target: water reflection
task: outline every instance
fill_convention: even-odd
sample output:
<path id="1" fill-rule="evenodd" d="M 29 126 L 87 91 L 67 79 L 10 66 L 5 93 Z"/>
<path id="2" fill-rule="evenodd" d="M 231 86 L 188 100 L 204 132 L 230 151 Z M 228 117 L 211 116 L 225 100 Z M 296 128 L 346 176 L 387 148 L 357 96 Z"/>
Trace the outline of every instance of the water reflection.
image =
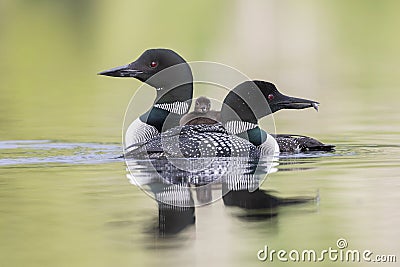
<path id="1" fill-rule="evenodd" d="M 261 184 L 269 173 L 276 172 L 278 163 L 275 158 L 256 159 L 242 158 L 203 158 L 199 159 L 179 159 L 137 160 L 131 159 L 127 160 L 127 165 L 130 172 L 127 176 L 131 183 L 141 188 L 158 203 L 158 221 L 153 230 L 160 237 L 171 237 L 190 227 L 195 225 L 196 218 L 195 209 L 222 199 L 225 207 L 235 207 L 240 209 L 240 213 L 233 215 L 249 221 L 260 220 L 266 220 L 278 216 L 278 208 L 283 205 L 301 204 L 316 200 L 318 197 L 297 197 L 285 198 L 277 197 L 272 193 L 259 188 Z"/>

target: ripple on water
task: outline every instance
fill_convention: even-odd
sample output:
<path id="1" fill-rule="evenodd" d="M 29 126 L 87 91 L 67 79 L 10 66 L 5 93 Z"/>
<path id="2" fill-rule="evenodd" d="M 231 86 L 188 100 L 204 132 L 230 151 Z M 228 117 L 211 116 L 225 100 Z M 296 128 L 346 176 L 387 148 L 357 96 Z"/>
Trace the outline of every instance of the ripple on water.
<path id="1" fill-rule="evenodd" d="M 116 158 L 121 155 L 121 146 L 116 144 L 92 143 L 72 143 L 49 140 L 7 140 L 5 141 L 0 141 L 0 166 L 6 166 L 42 164 L 52 164 L 56 163 L 71 164 L 95 164 L 106 163 L 121 160 Z M 291 154 L 283 154 L 279 157 L 282 159 L 299 159 L 332 156 L 336 156 L 339 154 L 333 153 L 316 153 Z"/>
<path id="2" fill-rule="evenodd" d="M 64 164 L 96 164 L 107 163 L 121 160 L 116 158 L 121 155 L 121 146 L 117 144 L 91 143 L 75 143 L 61 142 L 49 140 L 7 140 L 5 141 L 0 141 L 0 166 L 43 164 L 63 163 Z M 314 152 L 291 154 L 280 154 L 279 161 L 282 166 L 295 163 L 300 164 L 304 162 L 310 163 L 310 160 L 326 161 L 330 158 L 336 158 L 336 161 L 341 159 L 352 158 L 357 158 L 358 161 L 369 160 L 375 155 L 386 155 L 385 160 L 389 159 L 398 153 L 400 146 L 373 145 L 341 144 L 336 147 L 336 151 L 332 152 Z"/>
<path id="3" fill-rule="evenodd" d="M 70 143 L 47 140 L 9 140 L 5 141 L 0 141 L 0 166 L 15 165 L 40 164 L 51 164 L 55 163 L 76 164 L 94 164 L 110 162 L 118 160 L 116 159 L 121 153 L 121 146 L 114 144 L 88 143 Z"/>

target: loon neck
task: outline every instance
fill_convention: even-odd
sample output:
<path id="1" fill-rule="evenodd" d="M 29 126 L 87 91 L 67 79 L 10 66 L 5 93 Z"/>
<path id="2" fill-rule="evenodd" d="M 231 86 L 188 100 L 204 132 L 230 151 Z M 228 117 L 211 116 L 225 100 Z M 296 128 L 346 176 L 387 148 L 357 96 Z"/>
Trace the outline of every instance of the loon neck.
<path id="1" fill-rule="evenodd" d="M 228 133 L 230 134 L 234 134 L 234 135 L 242 133 L 255 128 L 258 127 L 257 123 L 254 123 L 245 121 L 237 120 L 233 120 L 235 121 L 230 121 L 224 122 L 224 126 Z"/>
<path id="2" fill-rule="evenodd" d="M 154 100 L 154 105 L 159 104 L 169 103 L 180 102 L 187 102 L 190 106 L 193 95 L 193 82 L 190 81 L 190 82 L 176 86 L 172 87 L 172 88 L 168 86 L 156 88 L 157 95 L 155 101 Z"/>
<path id="3" fill-rule="evenodd" d="M 182 116 L 188 112 L 190 108 L 193 95 L 193 83 L 187 83 L 170 89 L 161 87 L 157 89 L 157 96 L 155 100 L 152 108 L 145 113 L 140 116 L 140 120 L 145 123 L 155 127 L 159 132 L 161 132 L 179 125 L 179 122 Z"/>
<path id="4" fill-rule="evenodd" d="M 229 134 L 232 134 L 247 140 L 253 144 L 253 145 L 258 146 L 265 142 L 267 138 L 267 133 L 259 127 L 257 123 L 250 122 L 238 120 L 234 120 L 236 121 L 228 121 L 223 124 L 225 128 Z"/>

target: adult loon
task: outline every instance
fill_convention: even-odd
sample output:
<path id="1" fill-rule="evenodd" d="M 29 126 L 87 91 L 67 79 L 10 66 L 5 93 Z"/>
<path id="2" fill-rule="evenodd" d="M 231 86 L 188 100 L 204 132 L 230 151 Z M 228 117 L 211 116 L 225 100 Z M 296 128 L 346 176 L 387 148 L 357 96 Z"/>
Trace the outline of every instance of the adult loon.
<path id="1" fill-rule="evenodd" d="M 190 67 L 184 59 L 172 50 L 166 49 L 148 49 L 137 60 L 127 65 L 100 72 L 99 75 L 118 77 L 133 77 L 156 88 L 157 95 L 152 108 L 137 119 L 130 125 L 127 132 L 126 145 L 132 149 L 127 155 L 133 157 L 140 152 L 147 151 L 147 153 L 156 155 L 163 152 L 166 147 L 166 137 L 173 141 L 169 150 L 175 156 L 193 157 L 214 156 L 228 156 L 255 155 L 263 151 L 269 154 L 279 151 L 278 144 L 285 145 L 279 150 L 283 152 L 295 152 L 298 147 L 298 139 L 289 135 L 284 135 L 284 142 L 279 141 L 280 135 L 276 135 L 277 141 L 258 127 L 243 129 L 243 125 L 253 126 L 260 117 L 259 109 L 262 105 L 256 104 L 256 112 L 249 115 L 244 114 L 248 109 L 239 110 L 241 119 L 244 123 L 238 128 L 234 126 L 238 119 L 237 115 L 233 117 L 226 116 L 223 120 L 225 128 L 221 124 L 209 125 L 189 125 L 176 128 L 182 116 L 189 111 L 193 92 L 193 78 Z M 263 112 L 264 116 L 283 108 L 296 109 L 306 108 L 300 103 L 289 103 L 295 99 L 281 94 L 274 99 L 278 108 L 271 109 L 272 112 Z M 318 103 L 307 100 L 307 107 L 315 107 Z M 229 100 L 233 94 L 228 95 L 224 102 L 229 106 Z M 251 92 L 257 92 L 258 86 L 253 86 Z M 246 89 L 246 83 L 237 87 Z M 237 132 L 240 127 L 245 132 Z M 221 118 L 227 112 L 221 112 Z M 304 141 L 305 150 L 308 144 Z M 229 145 L 224 142 L 229 139 Z M 225 143 L 219 145 L 217 141 Z M 263 97 L 269 98 L 269 94 Z M 162 137 L 159 133 L 165 133 Z M 245 120 L 249 117 L 250 121 Z M 294 147 L 291 143 L 295 143 Z"/>
<path id="2" fill-rule="evenodd" d="M 221 115 L 219 111 L 211 110 L 211 102 L 209 98 L 203 96 L 196 99 L 195 104 L 194 111 L 187 114 L 182 117 L 180 121 L 180 126 L 186 125 L 201 124 L 213 124 L 217 123 L 221 121 Z"/>
<path id="3" fill-rule="evenodd" d="M 324 144 L 313 138 L 299 135 L 281 134 L 272 134 L 279 146 L 281 152 L 295 152 L 318 151 L 329 151 L 333 150 L 334 146 Z M 277 97 L 282 99 L 281 95 L 273 84 L 261 81 L 253 81 L 254 85 L 249 81 L 231 91 L 225 101 L 228 102 L 233 100 L 226 101 L 230 96 L 232 99 L 232 94 L 236 94 L 243 90 L 242 94 L 247 91 L 246 86 L 250 88 L 256 86 L 264 91 L 270 106 L 272 113 L 282 108 L 294 108 L 298 109 L 310 107 L 309 104 L 300 99 L 296 102 L 295 98 L 288 98 L 291 100 L 286 102 L 286 104 L 281 101 L 280 105 L 271 100 Z M 185 125 L 206 124 L 214 124 L 221 121 L 221 112 L 210 110 L 211 106 L 211 102 L 208 98 L 203 96 L 198 98 L 195 103 L 195 109 L 194 111 L 183 116 L 180 122 L 181 126 Z M 250 124 L 243 122 L 240 118 L 237 120 L 230 120 L 226 119 L 224 123 L 233 134 L 239 133 L 239 137 L 248 134 L 252 135 L 258 134 L 260 139 L 266 135 L 261 129 L 257 128 L 255 123 Z M 318 110 L 318 102 L 314 102 L 310 104 L 314 109 Z M 236 111 L 240 114 L 246 113 L 246 111 Z M 238 129 L 232 129 L 235 125 Z"/>
<path id="4" fill-rule="evenodd" d="M 260 146 L 264 149 L 272 149 L 264 144 L 268 144 L 268 139 L 275 139 L 279 147 L 280 152 L 292 152 L 321 151 L 332 151 L 335 146 L 324 144 L 313 138 L 304 136 L 296 135 L 281 134 L 269 135 L 258 126 L 258 120 L 270 114 L 283 109 L 303 109 L 313 107 L 317 112 L 319 103 L 315 101 L 287 96 L 279 92 L 275 85 L 269 82 L 256 80 L 254 81 L 246 81 L 236 87 L 228 93 L 224 100 L 221 112 L 222 123 L 229 133 L 236 135 L 249 141 L 256 146 Z"/>

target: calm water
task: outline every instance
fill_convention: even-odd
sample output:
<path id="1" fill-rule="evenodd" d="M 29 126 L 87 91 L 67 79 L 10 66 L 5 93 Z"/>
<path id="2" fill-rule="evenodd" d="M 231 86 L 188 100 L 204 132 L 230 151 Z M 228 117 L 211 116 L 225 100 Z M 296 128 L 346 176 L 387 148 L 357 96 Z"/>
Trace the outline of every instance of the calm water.
<path id="1" fill-rule="evenodd" d="M 337 140 L 337 150 L 333 153 L 283 156 L 279 161 L 278 171 L 269 175 L 260 188 L 275 196 L 284 197 L 314 197 L 318 195 L 318 200 L 298 205 L 274 206 L 270 209 L 255 209 L 254 204 L 241 194 L 200 207 L 171 210 L 164 208 L 127 179 L 126 164 L 121 160 L 112 158 L 120 154 L 119 144 L 71 143 L 42 140 L 20 141 L 4 141 L 0 143 L 1 155 L 0 191 L 1 257 L 4 266 L 17 266 L 29 264 L 29 266 L 147 266 L 164 265 L 168 266 L 201 265 L 225 266 L 260 265 L 256 253 L 266 245 L 275 250 L 309 249 L 320 250 L 336 247 L 337 238 L 345 238 L 349 249 L 370 250 L 377 254 L 398 254 L 400 248 L 398 244 L 400 216 L 398 206 L 400 202 L 398 173 L 400 169 L 399 158 L 400 146 L 396 144 L 397 133 L 386 133 L 372 140 L 373 133 L 365 133 L 361 138 L 349 137 L 346 142 Z M 255 198 L 256 203 L 268 203 L 268 197 Z M 331 262 L 327 261 L 321 265 L 331 266 Z M 141 168 L 145 174 L 151 168 Z M 351 266 L 363 266 L 360 262 Z"/>
<path id="2" fill-rule="evenodd" d="M 338 238 L 346 238 L 348 249 L 371 250 L 376 255 L 397 255 L 397 263 L 375 264 L 370 262 L 367 266 L 399 266 L 400 256 L 400 142 L 399 105 L 400 89 L 400 36 L 398 32 L 400 2 L 395 0 L 307 1 L 283 0 L 257 1 L 155 1 L 106 0 L 58 1 L 5 1 L 0 2 L 0 266 L 260 266 L 302 266 L 307 263 L 259 262 L 256 253 L 266 245 L 273 250 L 335 249 Z M 250 209 L 248 193 L 239 191 L 208 205 L 191 209 L 167 209 L 149 196 L 159 189 L 145 185 L 148 195 L 131 182 L 124 160 L 114 159 L 121 154 L 121 133 L 124 111 L 135 90 L 141 85 L 139 81 L 96 76 L 99 71 L 130 62 L 146 49 L 156 47 L 173 48 L 189 61 L 214 61 L 234 67 L 250 77 L 274 82 L 282 93 L 320 101 L 320 110 L 280 111 L 274 115 L 277 132 L 309 135 L 338 147 L 334 153 L 284 156 L 262 184 L 257 203 L 272 203 L 272 208 Z M 303 204 L 273 206 L 273 195 L 282 198 L 318 198 Z M 137 167 L 145 181 L 155 170 Z M 215 92 L 195 90 L 195 97 L 202 95 L 213 97 Z M 326 261 L 314 266 L 338 266 L 343 263 Z M 212 187 L 213 196 L 220 195 L 222 186 Z M 348 263 L 347 266 L 366 266 L 366 263 Z M 150 103 L 155 94 L 152 90 L 147 97 Z M 194 191 L 192 201 L 199 201 Z M 209 191 L 200 193 L 207 199 Z"/>

